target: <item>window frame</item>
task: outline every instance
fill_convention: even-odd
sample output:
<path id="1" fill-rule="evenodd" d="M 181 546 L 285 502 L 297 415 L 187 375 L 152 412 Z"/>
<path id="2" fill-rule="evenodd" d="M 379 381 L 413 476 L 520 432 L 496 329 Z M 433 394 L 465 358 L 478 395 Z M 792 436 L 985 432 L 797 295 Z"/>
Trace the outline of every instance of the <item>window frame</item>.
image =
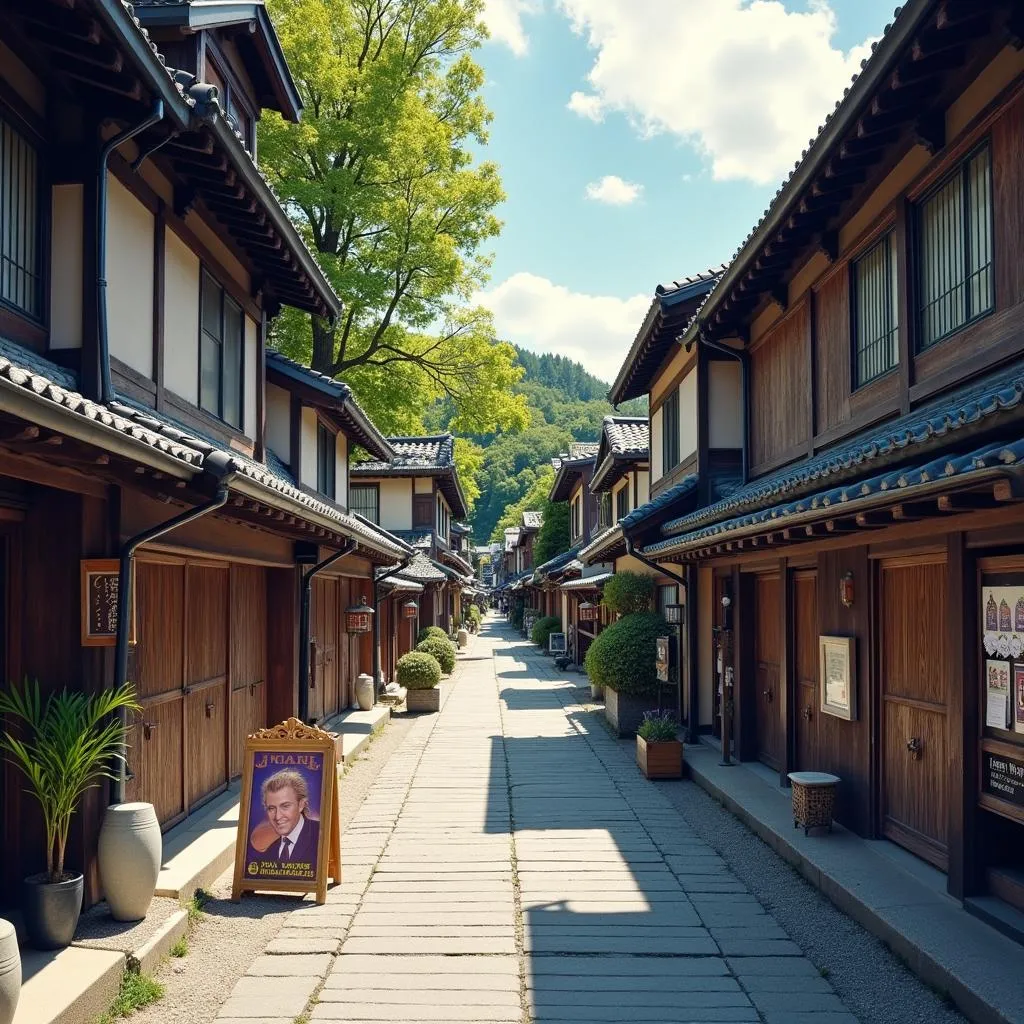
<path id="1" fill-rule="evenodd" d="M 317 420 L 316 448 L 317 470 L 317 491 L 332 501 L 336 501 L 337 474 L 337 432 L 332 430 L 319 416 Z M 324 470 L 326 475 L 321 475 Z M 324 457 L 329 454 L 329 458 Z"/>
<path id="2" fill-rule="evenodd" d="M 255 162 L 258 113 L 225 54 L 214 39 L 207 32 L 205 42 L 205 58 L 204 79 L 208 81 L 208 70 L 212 67 L 213 71 L 224 84 L 224 95 L 221 99 L 221 108 L 231 119 L 237 129 L 237 119 L 231 107 L 239 107 L 249 122 L 248 131 L 244 133 L 243 146 Z"/>
<path id="3" fill-rule="evenodd" d="M 380 485 L 377 483 L 350 483 L 349 487 L 348 506 L 350 512 L 360 515 L 379 526 L 381 509 L 380 504 Z M 376 518 L 367 515 L 361 510 L 354 507 L 353 494 L 356 490 L 364 492 L 373 492 L 374 496 L 374 505 L 376 514 Z"/>
<path id="4" fill-rule="evenodd" d="M 677 384 L 661 403 L 662 463 L 662 477 L 668 476 L 681 463 L 680 440 L 680 405 L 679 387 Z M 672 429 L 668 430 L 670 418 L 668 414 L 670 407 L 672 411 Z"/>
<path id="5" fill-rule="evenodd" d="M 615 493 L 615 521 L 620 522 L 630 513 L 630 485 L 627 480 L 627 484 Z M 624 503 L 625 509 L 621 508 Z"/>
<path id="6" fill-rule="evenodd" d="M 199 313 L 198 336 L 199 346 L 197 364 L 198 378 L 197 405 L 200 410 L 215 418 L 230 429 L 244 435 L 245 428 L 246 314 L 244 307 L 231 294 L 222 281 L 201 262 L 199 280 Z M 208 335 L 205 325 L 204 286 L 207 277 L 220 293 L 219 319 L 221 335 L 217 340 L 219 364 L 218 397 L 218 407 L 215 411 L 203 404 L 203 348 L 204 336 Z M 227 336 L 225 314 L 227 302 L 238 310 L 240 331 L 239 342 L 238 386 L 239 422 L 235 423 L 225 418 L 224 411 L 225 353 L 226 348 L 225 341 Z"/>
<path id="7" fill-rule="evenodd" d="M 897 247 L 899 242 L 896 227 L 890 224 L 873 237 L 857 254 L 848 260 L 848 275 L 850 328 L 851 394 L 872 384 L 898 369 L 900 364 L 899 323 L 900 306 L 899 301 L 899 256 Z M 889 334 L 895 333 L 895 358 L 891 365 L 872 376 L 861 379 L 859 371 L 860 351 L 858 333 L 859 324 L 857 267 L 879 248 L 888 243 L 889 251 L 886 272 L 886 295 L 889 312 L 893 319 Z M 897 290 L 893 294 L 894 283 Z"/>
<path id="8" fill-rule="evenodd" d="M 911 277 L 913 284 L 914 318 L 913 352 L 915 356 L 926 353 L 963 330 L 995 312 L 997 307 L 996 284 L 997 257 L 995 239 L 995 220 L 994 167 L 991 139 L 987 136 L 977 142 L 931 185 L 914 200 L 911 207 L 912 241 Z M 963 288 L 965 320 L 933 339 L 924 341 L 921 277 L 924 268 L 923 249 L 922 214 L 924 206 L 956 178 L 960 178 L 963 213 L 965 276 L 959 286 Z M 966 265 L 971 243 L 970 229 L 969 168 L 974 159 L 984 151 L 988 151 L 988 223 L 991 257 L 988 266 L 991 279 L 991 305 L 980 312 L 970 313 L 970 273 Z"/>

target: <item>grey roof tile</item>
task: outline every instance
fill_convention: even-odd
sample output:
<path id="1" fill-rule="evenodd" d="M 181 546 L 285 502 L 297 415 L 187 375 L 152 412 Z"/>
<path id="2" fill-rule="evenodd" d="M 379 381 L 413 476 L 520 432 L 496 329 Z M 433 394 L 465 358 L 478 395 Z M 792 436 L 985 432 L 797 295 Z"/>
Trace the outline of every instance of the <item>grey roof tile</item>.
<path id="1" fill-rule="evenodd" d="M 604 420 L 604 432 L 607 437 L 610 452 L 616 456 L 645 456 L 649 454 L 649 425 L 647 417 L 631 417 L 607 416 Z"/>

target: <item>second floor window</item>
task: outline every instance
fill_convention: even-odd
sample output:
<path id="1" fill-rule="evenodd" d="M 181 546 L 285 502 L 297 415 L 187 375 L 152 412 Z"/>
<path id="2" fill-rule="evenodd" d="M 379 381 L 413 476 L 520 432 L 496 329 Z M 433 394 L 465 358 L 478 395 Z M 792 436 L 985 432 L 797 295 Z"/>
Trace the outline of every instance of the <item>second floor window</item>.
<path id="1" fill-rule="evenodd" d="M 335 496 L 336 464 L 336 435 L 321 423 L 317 425 L 317 488 L 319 492 L 333 500 Z"/>
<path id="2" fill-rule="evenodd" d="M 379 525 L 380 520 L 379 509 L 379 491 L 376 485 L 351 485 L 350 490 L 349 508 L 351 512 L 357 513 L 372 522 Z"/>
<path id="3" fill-rule="evenodd" d="M 855 361 L 856 378 L 854 386 L 860 386 L 880 376 L 898 363 L 898 319 L 896 266 L 894 232 L 889 232 L 886 236 L 853 264 Z"/>
<path id="4" fill-rule="evenodd" d="M 42 248 L 40 240 L 41 204 L 40 199 L 38 154 L 27 140 L 0 117 L 0 301 L 37 321 L 42 319 Z"/>
<path id="5" fill-rule="evenodd" d="M 601 530 L 612 525 L 611 518 L 612 501 L 610 492 L 605 491 L 600 494 L 598 501 L 598 526 Z"/>
<path id="6" fill-rule="evenodd" d="M 920 204 L 917 217 L 918 239 L 919 348 L 925 348 L 991 310 L 994 304 L 991 156 L 986 146 L 964 161 L 951 176 Z"/>
<path id="7" fill-rule="evenodd" d="M 227 296 L 220 284 L 209 274 L 204 271 L 202 277 L 201 305 L 200 372 L 200 407 L 235 428 L 242 429 L 242 382 L 244 338 L 244 321 L 241 307 Z"/>
<path id="8" fill-rule="evenodd" d="M 662 469 L 664 475 L 668 473 L 680 462 L 679 391 L 677 387 L 666 399 L 662 407 L 662 448 L 663 462 Z"/>
<path id="9" fill-rule="evenodd" d="M 582 499 L 578 497 L 572 501 L 571 510 L 571 540 L 574 541 L 582 535 Z"/>
<path id="10" fill-rule="evenodd" d="M 616 507 L 616 520 L 620 521 L 630 512 L 629 501 L 629 488 L 628 484 L 617 492 L 615 499 Z"/>

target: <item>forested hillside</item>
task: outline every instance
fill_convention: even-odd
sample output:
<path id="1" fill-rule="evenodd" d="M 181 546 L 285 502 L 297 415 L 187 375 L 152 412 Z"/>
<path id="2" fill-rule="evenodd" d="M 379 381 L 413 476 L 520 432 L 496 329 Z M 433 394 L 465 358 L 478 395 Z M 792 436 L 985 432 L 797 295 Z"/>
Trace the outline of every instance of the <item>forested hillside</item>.
<path id="1" fill-rule="evenodd" d="M 521 432 L 469 436 L 468 440 L 483 447 L 482 460 L 477 477 L 480 493 L 471 518 L 477 543 L 489 540 L 506 510 L 528 496 L 528 500 L 520 507 L 541 508 L 552 477 L 550 459 L 566 449 L 571 441 L 596 441 L 599 437 L 603 418 L 614 411 L 605 398 L 609 385 L 586 371 L 582 365 L 559 355 L 540 355 L 517 348 L 517 361 L 525 373 L 514 389 L 528 399 L 531 424 Z M 441 402 L 428 423 L 429 429 L 447 429 L 454 410 Z M 647 411 L 644 400 L 636 400 L 619 407 L 622 415 L 643 415 Z"/>

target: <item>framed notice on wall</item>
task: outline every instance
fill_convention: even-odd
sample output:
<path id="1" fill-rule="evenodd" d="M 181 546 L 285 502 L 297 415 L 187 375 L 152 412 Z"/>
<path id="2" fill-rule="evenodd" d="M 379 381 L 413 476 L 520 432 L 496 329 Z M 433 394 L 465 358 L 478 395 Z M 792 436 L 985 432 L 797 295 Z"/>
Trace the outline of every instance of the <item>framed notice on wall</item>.
<path id="1" fill-rule="evenodd" d="M 80 564 L 81 588 L 81 644 L 88 647 L 114 646 L 116 642 L 119 593 L 119 560 L 112 558 L 82 560 Z M 134 601 L 130 617 L 131 630 L 128 642 L 135 643 Z"/>
<path id="2" fill-rule="evenodd" d="M 655 657 L 656 674 L 659 682 L 669 682 L 670 658 L 670 637 L 657 637 L 655 641 L 656 646 Z"/>
<path id="3" fill-rule="evenodd" d="M 236 902 L 244 891 L 315 892 L 317 903 L 325 904 L 328 877 L 341 882 L 340 831 L 335 739 L 332 734 L 291 717 L 279 725 L 258 731 L 246 738 L 232 896 Z"/>
<path id="4" fill-rule="evenodd" d="M 831 636 L 821 636 L 819 640 L 820 680 L 820 710 L 824 713 L 850 721 L 857 720 L 855 658 L 855 642 L 853 637 Z"/>

